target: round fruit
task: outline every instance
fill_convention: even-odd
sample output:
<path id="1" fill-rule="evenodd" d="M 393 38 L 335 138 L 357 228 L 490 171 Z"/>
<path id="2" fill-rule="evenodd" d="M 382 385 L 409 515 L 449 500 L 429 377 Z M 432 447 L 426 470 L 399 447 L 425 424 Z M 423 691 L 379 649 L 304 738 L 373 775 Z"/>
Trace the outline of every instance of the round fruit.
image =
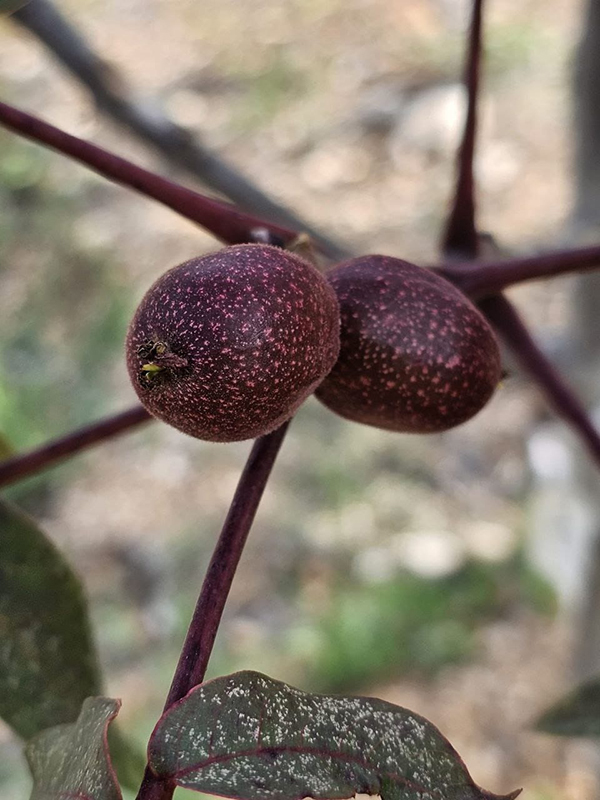
<path id="1" fill-rule="evenodd" d="M 150 413 L 190 435 L 204 440 L 225 442 L 253 438 L 272 431 L 288 419 L 331 369 L 339 352 L 339 307 L 332 287 L 312 265 L 297 256 L 266 244 L 235 245 L 176 266 L 156 281 L 143 298 L 130 325 L 126 342 L 127 368 L 138 397 Z"/>
<path id="2" fill-rule="evenodd" d="M 389 430 L 413 433 L 440 432 L 465 422 L 485 405 L 500 380 L 501 369 L 499 348 L 494 334 L 484 317 L 458 289 L 435 273 L 395 258 L 373 255 L 349 260 L 327 275 L 339 299 L 341 314 L 341 348 L 337 364 L 316 391 L 316 396 L 333 411 L 348 419 Z"/>

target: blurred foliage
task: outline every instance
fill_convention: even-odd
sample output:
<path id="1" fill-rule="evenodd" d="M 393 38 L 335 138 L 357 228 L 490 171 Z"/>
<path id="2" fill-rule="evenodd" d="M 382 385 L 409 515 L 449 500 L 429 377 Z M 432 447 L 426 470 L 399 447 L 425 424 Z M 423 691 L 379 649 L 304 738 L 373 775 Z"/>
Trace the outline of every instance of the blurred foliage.
<path id="1" fill-rule="evenodd" d="M 374 684 L 410 676 L 422 680 L 432 680 L 445 666 L 464 662 L 477 656 L 478 633 L 485 624 L 528 610 L 544 616 L 552 616 L 557 608 L 555 594 L 549 585 L 526 565 L 521 555 L 502 563 L 487 563 L 471 560 L 453 574 L 437 579 L 427 578 L 402 570 L 392 578 L 376 582 L 361 581 L 351 576 L 342 559 L 318 600 L 307 608 L 300 587 L 287 598 L 289 615 L 284 625 L 269 629 L 268 622 L 244 625 L 244 617 L 240 618 L 240 640 L 231 631 L 218 640 L 210 668 L 210 677 L 246 668 L 267 671 L 283 680 L 292 680 L 315 691 L 361 693 Z"/>
<path id="2" fill-rule="evenodd" d="M 355 691 L 372 683 L 410 673 L 419 678 L 431 678 L 444 666 L 461 661 L 474 654 L 477 630 L 483 623 L 506 613 L 517 604 L 547 613 L 554 609 L 553 592 L 518 559 L 499 566 L 472 561 L 454 574 L 435 581 L 405 572 L 380 583 L 350 584 L 339 574 L 329 607 L 307 625 L 297 627 L 290 637 L 293 650 L 302 658 L 307 674 L 307 685 L 318 687 L 319 691 Z"/>
<path id="3" fill-rule="evenodd" d="M 0 134 L 0 275 L 4 288 L 0 306 L 0 431 L 15 450 L 31 447 L 101 415 L 110 406 L 112 367 L 121 360 L 121 349 L 130 309 L 114 264 L 102 248 L 87 245 L 73 223 L 83 211 L 80 197 L 67 182 L 63 187 L 49 169 L 51 155 L 12 136 Z M 41 476 L 22 483 L 7 493 L 14 499 L 27 504 L 28 496 L 42 497 L 48 478 Z M 55 472 L 50 480 L 58 480 Z"/>
<path id="4" fill-rule="evenodd" d="M 233 130 L 244 134 L 262 127 L 276 116 L 281 109 L 290 103 L 292 99 L 301 97 L 305 88 L 305 76 L 291 63 L 283 48 L 274 53 L 268 66 L 253 77 L 246 87 L 232 124 Z"/>
<path id="5" fill-rule="evenodd" d="M 82 211 L 78 197 L 48 178 L 47 161 L 51 156 L 12 137 L 0 136 L 0 207 L 9 211 L 1 216 L 0 255 L 1 278 L 7 287 L 6 311 L 0 319 L 0 428 L 8 432 L 15 447 L 29 446 L 43 437 L 56 434 L 72 425 L 82 423 L 107 407 L 106 381 L 115 358 L 119 358 L 129 313 L 128 304 L 107 253 L 85 245 L 73 227 L 73 219 Z"/>
<path id="6" fill-rule="evenodd" d="M 566 696 L 556 702 L 542 714 L 536 723 L 536 727 L 539 731 L 559 736 L 590 737 L 597 739 L 600 735 L 600 678 L 595 676 L 576 687 Z"/>

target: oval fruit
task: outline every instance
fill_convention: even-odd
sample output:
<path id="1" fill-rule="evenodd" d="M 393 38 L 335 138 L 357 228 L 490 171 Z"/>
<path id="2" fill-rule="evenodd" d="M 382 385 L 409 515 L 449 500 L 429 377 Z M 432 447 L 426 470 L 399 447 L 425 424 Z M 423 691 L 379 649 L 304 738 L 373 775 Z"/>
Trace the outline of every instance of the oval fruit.
<path id="1" fill-rule="evenodd" d="M 295 255 L 269 245 L 251 244 L 229 247 L 175 266 L 156 281 L 143 298 L 130 325 L 126 342 L 127 369 L 138 397 L 150 413 L 191 436 L 211 441 L 227 442 L 252 438 L 268 433 L 286 421 L 333 367 L 339 351 L 339 307 L 332 286 L 312 265 Z"/>
<path id="2" fill-rule="evenodd" d="M 337 364 L 316 391 L 316 396 L 329 408 L 347 419 L 398 432 L 427 433 L 444 431 L 468 420 L 486 404 L 500 380 L 501 370 L 500 353 L 494 333 L 480 312 L 458 289 L 435 273 L 395 258 L 371 255 L 344 262 L 327 275 L 339 300 L 341 315 L 341 348 Z"/>

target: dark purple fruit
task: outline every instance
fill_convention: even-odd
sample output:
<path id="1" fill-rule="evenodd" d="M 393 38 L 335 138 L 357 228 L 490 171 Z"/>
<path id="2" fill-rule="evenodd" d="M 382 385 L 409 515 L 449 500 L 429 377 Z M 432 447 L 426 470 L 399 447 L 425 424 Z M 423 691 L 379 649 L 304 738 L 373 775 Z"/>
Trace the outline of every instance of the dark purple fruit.
<path id="1" fill-rule="evenodd" d="M 156 281 L 143 298 L 130 325 L 126 343 L 127 367 L 138 397 L 150 413 L 190 435 L 205 440 L 222 442 L 249 439 L 270 432 L 286 421 L 333 367 L 339 350 L 339 307 L 332 287 L 312 265 L 297 256 L 266 244 L 235 245 L 176 266 Z"/>
<path id="2" fill-rule="evenodd" d="M 486 404 L 500 380 L 501 369 L 499 348 L 494 334 L 483 316 L 459 290 L 435 273 L 395 258 L 373 255 L 354 259 L 339 265 L 327 275 L 339 299 L 341 314 L 341 348 L 337 364 L 316 391 L 316 396 L 328 407 L 345 418 L 388 430 L 412 433 L 440 432 L 465 422 Z"/>

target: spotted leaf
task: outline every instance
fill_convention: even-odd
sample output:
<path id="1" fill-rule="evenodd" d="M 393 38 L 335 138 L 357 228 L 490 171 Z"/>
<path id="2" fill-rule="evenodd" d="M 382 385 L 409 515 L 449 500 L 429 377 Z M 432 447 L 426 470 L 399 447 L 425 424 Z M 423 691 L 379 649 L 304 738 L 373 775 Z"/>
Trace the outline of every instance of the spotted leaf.
<path id="1" fill-rule="evenodd" d="M 188 695 L 168 710 L 159 722 L 149 743 L 149 763 L 155 773 L 185 788 L 245 800 L 299 800 L 304 797 L 321 798 L 348 798 L 357 793 L 376 794 L 387 800 L 513 800 L 520 791 L 501 797 L 482 790 L 474 783 L 460 757 L 440 732 L 427 720 L 407 710 L 377 699 L 309 694 L 255 672 L 242 672 L 210 681 L 192 690 Z"/>
<path id="2" fill-rule="evenodd" d="M 59 725 L 42 732 L 32 739 L 25 750 L 34 783 L 30 800 L 64 800 L 69 797 L 78 800 L 123 800 L 109 756 L 107 738 L 109 725 L 119 711 L 120 701 L 101 697 L 91 697 L 85 701 L 76 722 Z"/>

